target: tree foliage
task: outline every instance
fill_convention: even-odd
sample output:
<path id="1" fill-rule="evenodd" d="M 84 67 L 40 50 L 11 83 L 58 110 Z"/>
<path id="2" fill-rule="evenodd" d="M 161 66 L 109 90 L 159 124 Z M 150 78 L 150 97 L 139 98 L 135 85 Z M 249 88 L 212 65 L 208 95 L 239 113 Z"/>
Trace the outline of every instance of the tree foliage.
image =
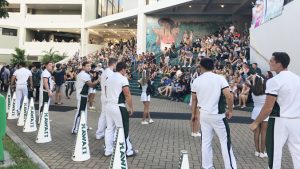
<path id="1" fill-rule="evenodd" d="M 15 48 L 15 53 L 12 54 L 13 58 L 11 60 L 11 64 L 19 64 L 21 62 L 25 62 L 25 50 L 23 50 L 19 48 Z"/>
<path id="2" fill-rule="evenodd" d="M 7 6 L 10 4 L 5 0 L 0 0 L 0 18 L 4 18 L 9 17 L 7 9 Z"/>
<path id="3" fill-rule="evenodd" d="M 66 55 L 64 52 L 61 56 L 58 51 L 54 51 L 52 47 L 49 51 L 43 51 L 44 54 L 42 59 L 42 63 L 46 63 L 46 62 L 50 61 L 54 63 L 56 63 L 62 60 L 66 57 Z"/>

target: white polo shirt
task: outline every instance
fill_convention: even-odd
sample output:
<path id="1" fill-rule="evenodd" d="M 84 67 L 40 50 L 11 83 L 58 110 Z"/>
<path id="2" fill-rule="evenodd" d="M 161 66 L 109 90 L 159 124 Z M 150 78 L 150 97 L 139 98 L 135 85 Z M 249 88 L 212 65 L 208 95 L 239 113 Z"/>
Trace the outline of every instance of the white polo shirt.
<path id="1" fill-rule="evenodd" d="M 89 96 L 88 95 L 89 86 L 86 83 L 86 82 L 91 81 L 91 76 L 89 74 L 82 70 L 77 76 L 76 79 L 76 84 L 75 82 L 76 89 L 76 93 L 77 97 L 83 96 L 85 97 Z M 80 98 L 76 98 L 78 99 Z"/>
<path id="2" fill-rule="evenodd" d="M 266 90 L 266 95 L 271 95 L 277 97 L 277 102 L 279 106 L 279 112 L 275 113 L 276 112 L 272 112 L 270 116 L 273 117 L 295 118 L 300 118 L 300 103 L 299 99 L 300 95 L 300 77 L 293 73 L 289 71 L 281 71 L 279 74 L 272 78 L 267 81 Z"/>
<path id="3" fill-rule="evenodd" d="M 111 103 L 116 104 L 125 103 L 125 97 L 123 91 L 123 87 L 129 86 L 129 83 L 127 78 L 118 72 L 114 73 L 106 80 L 104 89 L 106 100 L 107 103 Z"/>
<path id="4" fill-rule="evenodd" d="M 30 78 L 32 75 L 31 71 L 23 67 L 21 68 L 16 70 L 13 74 L 16 78 L 16 85 L 27 85 L 28 83 L 29 76 Z"/>
<path id="5" fill-rule="evenodd" d="M 203 113 L 216 114 L 221 114 L 225 113 L 226 104 L 225 99 L 225 97 L 222 92 L 223 89 L 229 87 L 228 83 L 223 76 L 221 76 L 211 72 L 205 72 L 199 76 L 195 79 L 192 85 L 191 90 L 193 93 L 196 93 L 198 102 L 197 106 L 201 109 L 199 111 L 204 110 Z"/>
<path id="6" fill-rule="evenodd" d="M 101 92 L 104 96 L 105 82 L 114 72 L 109 68 L 107 68 L 102 72 L 101 77 Z"/>
<path id="7" fill-rule="evenodd" d="M 43 84 L 43 79 L 46 78 L 48 79 L 48 86 L 51 91 L 52 91 L 54 85 L 52 80 L 51 77 L 51 73 L 46 69 L 42 72 L 41 76 L 43 77 L 41 79 L 42 83 L 40 84 Z M 43 91 L 46 91 L 47 92 L 44 87 L 45 86 L 41 86 L 43 87 Z"/>

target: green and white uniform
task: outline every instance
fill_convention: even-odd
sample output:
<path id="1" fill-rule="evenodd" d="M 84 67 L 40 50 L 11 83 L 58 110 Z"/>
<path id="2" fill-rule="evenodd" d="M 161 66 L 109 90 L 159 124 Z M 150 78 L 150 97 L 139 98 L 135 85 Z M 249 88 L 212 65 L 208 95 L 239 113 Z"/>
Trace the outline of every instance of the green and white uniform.
<path id="1" fill-rule="evenodd" d="M 76 83 L 76 90 L 77 106 L 77 110 L 75 116 L 74 122 L 72 130 L 72 133 L 77 133 L 80 122 L 80 119 L 81 111 L 85 111 L 86 119 L 87 121 L 87 113 L 88 115 L 87 108 L 87 99 L 89 87 L 87 84 L 88 81 L 91 81 L 91 76 L 87 73 L 85 71 L 81 71 L 77 76 Z"/>
<path id="2" fill-rule="evenodd" d="M 104 93 L 106 98 L 106 105 L 105 107 L 107 127 L 105 131 L 105 143 L 106 147 L 105 152 L 107 154 L 111 154 L 113 151 L 113 144 L 115 129 L 119 127 L 125 128 L 124 129 L 124 134 L 126 142 L 126 154 L 129 155 L 133 154 L 134 150 L 133 152 L 132 146 L 129 139 L 129 114 L 125 105 L 125 97 L 123 92 L 123 88 L 129 86 L 129 83 L 127 78 L 118 72 L 117 72 L 110 76 L 110 77 L 105 83 Z"/>
<path id="3" fill-rule="evenodd" d="M 202 135 L 202 168 L 207 169 L 213 168 L 213 157 L 212 140 L 215 132 L 219 139 L 221 145 L 221 149 L 225 167 L 225 169 L 235 169 L 237 168 L 235 156 L 234 155 L 232 149 L 230 133 L 230 129 L 227 120 L 225 116 L 225 108 L 226 106 L 225 97 L 222 92 L 222 90 L 229 87 L 228 83 L 225 78 L 219 75 L 215 74 L 211 72 L 205 72 L 194 80 L 191 91 L 196 94 L 198 102 L 197 106 L 198 106 L 200 113 L 200 120 Z"/>
<path id="4" fill-rule="evenodd" d="M 281 168 L 281 162 L 282 152 L 283 146 L 287 143 L 290 151 L 295 169 L 300 168 L 300 132 L 299 128 L 300 120 L 300 104 L 299 100 L 300 92 L 300 77 L 293 73 L 289 71 L 281 71 L 279 74 L 272 78 L 267 81 L 266 91 L 266 95 L 269 95 L 277 97 L 274 107 L 269 119 L 267 132 L 266 143 L 267 152 L 269 159 L 269 169 L 276 169 Z"/>

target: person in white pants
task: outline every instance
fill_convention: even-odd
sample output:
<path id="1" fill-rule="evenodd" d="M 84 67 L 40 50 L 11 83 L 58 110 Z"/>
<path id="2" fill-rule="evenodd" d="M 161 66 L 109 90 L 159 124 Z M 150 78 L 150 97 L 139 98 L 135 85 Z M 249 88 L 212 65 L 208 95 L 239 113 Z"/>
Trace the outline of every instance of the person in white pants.
<path id="1" fill-rule="evenodd" d="M 20 108 L 22 103 L 22 99 L 23 101 L 24 97 L 28 97 L 28 79 L 30 83 L 29 85 L 31 90 L 32 88 L 33 90 L 32 75 L 31 71 L 25 68 L 26 65 L 25 62 L 21 62 L 20 64 L 19 62 L 19 69 L 18 69 L 14 72 L 11 80 L 11 84 L 14 85 L 16 80 L 16 93 L 17 103 L 16 101 L 17 110 L 18 114 L 20 112 Z"/>
<path id="2" fill-rule="evenodd" d="M 101 77 L 101 107 L 102 107 L 100 116 L 99 117 L 98 124 L 98 128 L 95 135 L 96 135 L 96 139 L 100 139 L 104 138 L 106 126 L 106 120 L 105 109 L 106 103 L 105 98 L 106 100 L 105 93 L 105 81 L 112 75 L 114 70 L 115 70 L 117 62 L 117 59 L 113 58 L 110 58 L 108 62 L 108 67 L 102 72 Z"/>
<path id="3" fill-rule="evenodd" d="M 107 127 L 105 131 L 105 146 L 106 144 L 105 152 L 104 156 L 111 156 L 113 152 L 113 148 L 114 134 L 118 127 L 124 128 L 124 136 L 125 136 L 124 140 L 126 147 L 126 156 L 134 156 L 135 152 L 132 147 L 129 137 L 129 118 L 133 113 L 133 109 L 132 100 L 130 92 L 128 79 L 125 77 L 126 73 L 127 65 L 123 62 L 119 62 L 116 66 L 116 70 L 117 72 L 110 76 L 108 80 L 105 83 L 104 93 L 106 98 L 107 103 L 105 107 L 106 115 Z M 126 102 L 129 108 L 129 112 L 128 113 L 125 103 Z"/>
<path id="4" fill-rule="evenodd" d="M 209 58 L 203 58 L 200 62 L 200 67 L 202 74 L 194 80 L 191 91 L 192 91 L 192 121 L 200 120 L 202 135 L 202 168 L 206 169 L 210 169 L 214 168 L 213 163 L 213 157 L 212 140 L 215 132 L 219 139 L 221 145 L 221 149 L 224 163 L 224 169 L 237 169 L 236 161 L 235 157 L 233 153 L 231 141 L 230 131 L 227 119 L 230 119 L 232 116 L 233 106 L 233 99 L 230 93 L 228 83 L 225 78 L 212 72 L 214 68 L 214 61 Z M 228 107 L 228 112 L 225 113 L 226 104 L 225 101 L 225 97 Z M 197 114 L 197 106 L 200 113 L 200 118 L 198 112 Z"/>
<path id="5" fill-rule="evenodd" d="M 81 72 L 77 75 L 76 82 L 76 90 L 77 106 L 77 110 L 75 114 L 74 122 L 71 133 L 73 134 L 77 134 L 80 122 L 81 111 L 85 111 L 86 119 L 87 121 L 87 100 L 89 87 L 95 87 L 100 81 L 100 79 L 97 80 L 93 82 L 91 80 L 91 76 L 87 73 L 91 70 L 91 66 L 90 63 L 86 62 L 83 62 L 82 64 L 82 68 Z M 89 126 L 88 129 L 90 129 Z"/>
<path id="6" fill-rule="evenodd" d="M 250 126 L 251 130 L 255 131 L 256 129 L 263 120 L 269 116 L 268 127 L 266 137 L 266 146 L 268 157 L 268 165 L 269 169 L 280 169 L 281 167 L 282 150 L 284 145 L 287 143 L 292 158 L 294 169 L 300 168 L 300 132 L 299 128 L 300 120 L 300 104 L 299 100 L 300 92 L 300 77 L 292 72 L 287 70 L 288 66 L 290 62 L 290 58 L 287 53 L 281 52 L 274 52 L 269 62 L 270 68 L 271 71 L 275 71 L 277 75 L 267 81 L 266 90 L 265 92 L 267 96 L 266 101 L 259 115 L 256 119 Z"/>

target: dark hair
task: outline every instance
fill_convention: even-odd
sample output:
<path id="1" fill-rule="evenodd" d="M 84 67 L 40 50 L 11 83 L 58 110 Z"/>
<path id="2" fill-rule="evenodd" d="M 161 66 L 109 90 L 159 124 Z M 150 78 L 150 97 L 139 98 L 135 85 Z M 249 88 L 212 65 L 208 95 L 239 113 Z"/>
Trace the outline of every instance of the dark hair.
<path id="1" fill-rule="evenodd" d="M 59 69 L 60 69 L 61 65 L 59 62 L 57 65 L 56 63 L 56 68 Z"/>
<path id="2" fill-rule="evenodd" d="M 268 80 L 269 79 L 273 77 L 273 75 L 271 71 L 267 71 L 268 76 Z"/>
<path id="3" fill-rule="evenodd" d="M 200 63 L 201 67 L 205 68 L 206 70 L 210 71 L 214 69 L 214 61 L 212 59 L 208 58 L 204 58 L 202 59 L 201 59 Z"/>
<path id="4" fill-rule="evenodd" d="M 266 85 L 265 80 L 263 77 L 256 75 L 255 79 L 254 80 L 254 84 L 252 84 L 252 91 L 255 96 L 259 96 L 265 94 Z"/>
<path id="5" fill-rule="evenodd" d="M 288 54 L 284 52 L 275 52 L 272 54 L 274 57 L 274 61 L 275 59 L 276 63 L 281 63 L 283 68 L 287 68 L 290 62 L 290 58 Z"/>
<path id="6" fill-rule="evenodd" d="M 54 63 L 52 61 L 48 61 L 43 64 L 46 66 L 50 63 Z"/>
<path id="7" fill-rule="evenodd" d="M 26 63 L 22 61 L 19 63 L 20 66 L 25 67 L 26 65 Z"/>
<path id="8" fill-rule="evenodd" d="M 108 66 L 110 66 L 116 63 L 117 63 L 117 59 L 115 58 L 110 58 L 108 61 Z"/>
<path id="9" fill-rule="evenodd" d="M 84 67 L 88 64 L 90 63 L 86 61 L 82 63 L 82 67 Z"/>
<path id="10" fill-rule="evenodd" d="M 127 68 L 127 66 L 125 62 L 120 62 L 118 63 L 117 63 L 116 67 L 116 71 L 119 72 L 122 70 Z"/>

